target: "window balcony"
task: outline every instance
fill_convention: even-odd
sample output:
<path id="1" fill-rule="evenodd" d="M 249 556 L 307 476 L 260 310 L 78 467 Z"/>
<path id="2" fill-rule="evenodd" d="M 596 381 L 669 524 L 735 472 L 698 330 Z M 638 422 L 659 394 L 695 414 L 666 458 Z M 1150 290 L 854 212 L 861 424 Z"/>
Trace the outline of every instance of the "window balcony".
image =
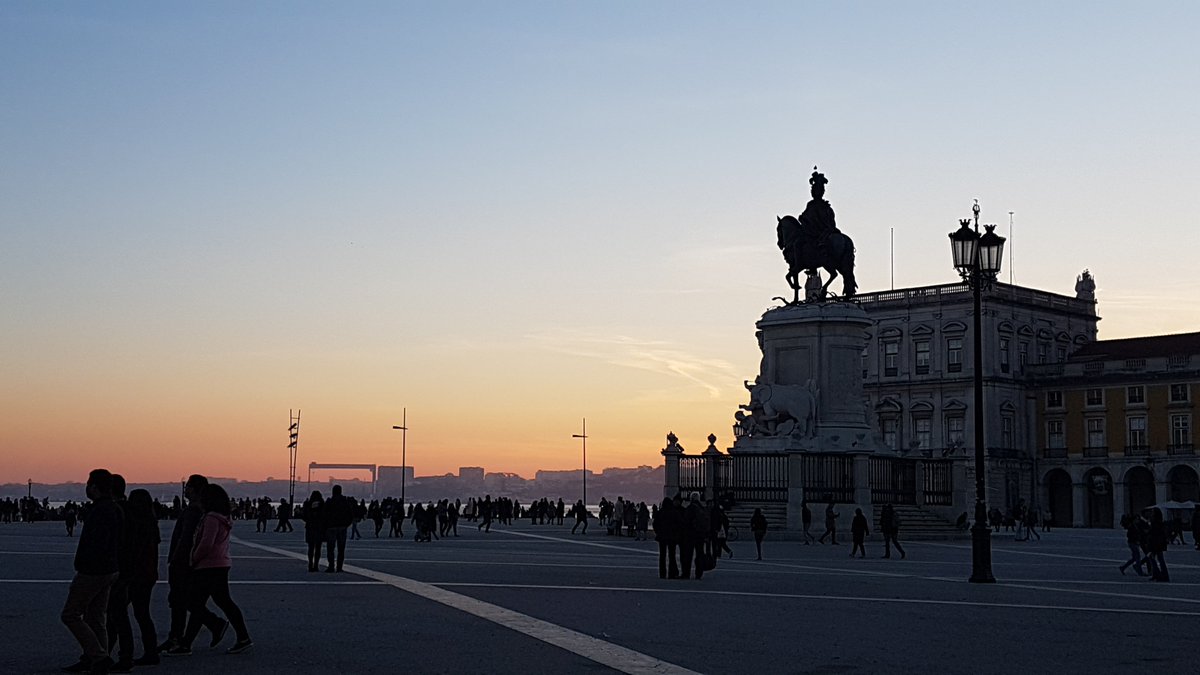
<path id="1" fill-rule="evenodd" d="M 1065 459 L 1067 456 L 1067 449 L 1064 447 L 1058 447 L 1054 448 L 1043 448 L 1043 457 L 1050 459 Z"/>
<path id="2" fill-rule="evenodd" d="M 1146 445 L 1127 445 L 1124 449 L 1124 455 L 1128 457 L 1139 456 L 1148 456 L 1150 453 L 1150 447 Z"/>
<path id="3" fill-rule="evenodd" d="M 1108 456 L 1108 446 L 1088 446 L 1083 448 L 1083 457 L 1088 457 L 1095 458 Z"/>
<path id="4" fill-rule="evenodd" d="M 1174 444 L 1166 446 L 1168 455 L 1194 455 L 1195 453 L 1193 444 Z"/>

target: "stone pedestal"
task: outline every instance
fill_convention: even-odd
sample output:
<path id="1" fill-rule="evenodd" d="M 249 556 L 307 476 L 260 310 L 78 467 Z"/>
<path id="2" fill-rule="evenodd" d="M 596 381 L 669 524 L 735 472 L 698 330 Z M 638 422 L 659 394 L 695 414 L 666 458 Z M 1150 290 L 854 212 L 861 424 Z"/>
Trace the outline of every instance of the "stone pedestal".
<path id="1" fill-rule="evenodd" d="M 863 397 L 861 354 L 867 343 L 867 331 L 874 324 L 861 307 L 851 302 L 788 305 L 767 311 L 757 323 L 759 341 L 763 356 L 755 383 L 747 383 L 751 400 L 739 421 L 741 432 L 731 452 L 777 452 L 790 451 L 871 453 L 889 451 L 876 441 L 869 424 Z"/>

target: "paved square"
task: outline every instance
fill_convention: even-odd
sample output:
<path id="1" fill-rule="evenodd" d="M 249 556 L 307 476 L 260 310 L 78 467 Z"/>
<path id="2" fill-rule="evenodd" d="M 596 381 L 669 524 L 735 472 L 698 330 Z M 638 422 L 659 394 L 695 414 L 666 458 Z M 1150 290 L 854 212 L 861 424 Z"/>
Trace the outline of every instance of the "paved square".
<path id="1" fill-rule="evenodd" d="M 735 559 L 725 559 L 702 580 L 658 580 L 655 543 L 606 536 L 595 525 L 587 536 L 571 536 L 568 527 L 516 525 L 482 533 L 464 521 L 459 536 L 427 543 L 367 536 L 348 544 L 347 574 L 307 573 L 301 534 L 254 533 L 253 522 L 236 523 L 231 593 L 243 610 L 256 645 L 251 653 L 235 656 L 207 650 L 203 633 L 192 656 L 165 661 L 157 670 L 184 673 L 372 673 L 573 673 L 578 672 L 831 673 L 1199 672 L 1193 644 L 1200 617 L 1200 554 L 1190 546 L 1173 546 L 1167 556 L 1173 582 L 1161 585 L 1116 569 L 1126 553 L 1122 531 L 1053 531 L 1038 542 L 1015 542 L 1011 532 L 994 537 L 995 585 L 969 585 L 970 542 L 906 542 L 908 560 L 882 560 L 880 542 L 868 542 L 869 559 L 849 559 L 849 548 L 766 540 L 764 562 L 753 561 L 753 542 L 734 541 Z M 75 540 L 65 536 L 61 523 L 0 524 L 0 673 L 50 673 L 78 657 L 77 646 L 57 619 L 72 571 Z M 161 634 L 167 627 L 166 585 L 155 589 L 154 615 Z M 163 521 L 160 527 L 167 538 L 173 522 Z"/>

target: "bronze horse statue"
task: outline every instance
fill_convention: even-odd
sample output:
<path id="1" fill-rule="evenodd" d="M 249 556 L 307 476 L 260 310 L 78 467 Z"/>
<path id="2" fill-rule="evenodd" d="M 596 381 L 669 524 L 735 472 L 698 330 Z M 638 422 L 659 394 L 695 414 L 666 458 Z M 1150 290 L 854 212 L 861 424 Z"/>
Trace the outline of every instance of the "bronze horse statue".
<path id="1" fill-rule="evenodd" d="M 777 218 L 778 244 L 790 268 L 785 277 L 795 294 L 793 302 L 798 303 L 801 284 L 798 277 L 801 270 L 812 275 L 820 267 L 829 272 L 829 278 L 820 289 L 819 298 L 826 298 L 828 286 L 840 275 L 844 278 L 842 299 L 848 299 L 854 296 L 857 288 L 854 272 L 855 249 L 850 237 L 837 230 L 832 231 L 822 246 L 806 238 L 800 222 L 792 215 Z"/>

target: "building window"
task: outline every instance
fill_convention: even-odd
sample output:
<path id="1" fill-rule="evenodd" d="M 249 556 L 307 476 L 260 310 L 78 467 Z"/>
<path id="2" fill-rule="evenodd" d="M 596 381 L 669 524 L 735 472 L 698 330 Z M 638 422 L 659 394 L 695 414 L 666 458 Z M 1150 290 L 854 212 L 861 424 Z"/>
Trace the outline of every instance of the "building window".
<path id="1" fill-rule="evenodd" d="M 1063 420 L 1049 420 L 1047 423 L 1047 447 L 1054 449 L 1058 449 L 1065 448 L 1065 438 Z"/>
<path id="2" fill-rule="evenodd" d="M 965 425 L 965 417 L 958 415 L 946 417 L 946 436 L 948 443 L 956 447 L 963 445 L 965 437 L 964 429 Z"/>
<path id="3" fill-rule="evenodd" d="M 1184 403 L 1189 401 L 1189 390 L 1187 384 L 1172 384 L 1170 387 L 1170 394 L 1169 401 L 1172 403 Z"/>
<path id="4" fill-rule="evenodd" d="M 1086 421 L 1086 429 L 1087 447 L 1094 448 L 1098 448 L 1105 447 L 1106 443 L 1105 439 L 1104 418 L 1088 418 Z"/>
<path id="5" fill-rule="evenodd" d="M 915 355 L 915 368 L 916 374 L 928 374 L 930 370 L 930 343 L 928 340 L 916 341 L 914 345 Z"/>
<path id="6" fill-rule="evenodd" d="M 1028 350 L 1029 346 L 1028 342 L 1023 341 L 1019 343 L 1018 350 L 1018 366 L 1020 371 L 1023 372 L 1028 362 Z"/>
<path id="7" fill-rule="evenodd" d="M 924 449 L 931 447 L 931 419 L 928 417 L 920 417 L 913 420 L 914 430 L 914 439 L 916 442 L 916 447 Z"/>
<path id="8" fill-rule="evenodd" d="M 1171 433 L 1172 445 L 1178 447 L 1190 446 L 1192 442 L 1191 431 L 1191 415 L 1171 415 Z"/>
<path id="9" fill-rule="evenodd" d="M 962 338 L 949 338 L 947 341 L 947 368 L 948 372 L 961 372 L 962 368 L 962 356 L 963 342 Z"/>
<path id="10" fill-rule="evenodd" d="M 860 356 L 860 361 L 862 374 L 865 379 L 868 375 L 868 371 L 869 347 L 865 347 L 862 352 Z"/>
<path id="11" fill-rule="evenodd" d="M 1085 404 L 1088 406 L 1103 406 L 1104 402 L 1103 389 L 1099 388 L 1088 388 L 1085 393 Z"/>
<path id="12" fill-rule="evenodd" d="M 898 419 L 894 417 L 889 418 L 884 418 L 881 420 L 883 441 L 888 448 L 897 449 L 898 431 Z"/>
<path id="13" fill-rule="evenodd" d="M 1129 386 L 1126 391 L 1127 395 L 1127 404 L 1145 404 L 1145 391 L 1143 386 Z"/>
<path id="14" fill-rule="evenodd" d="M 1063 406 L 1063 391 L 1048 391 L 1046 394 L 1046 407 L 1049 408 L 1061 409 Z"/>
<path id="15" fill-rule="evenodd" d="M 1001 338 L 999 342 L 1000 369 L 1002 373 L 1010 373 L 1010 361 L 1009 346 L 1010 342 L 1008 338 Z"/>
<path id="16" fill-rule="evenodd" d="M 1014 442 L 1014 418 L 1010 415 L 1006 415 L 1002 417 L 1002 436 L 1001 434 L 1002 447 L 1007 448 L 1011 448 L 1015 447 Z"/>
<path id="17" fill-rule="evenodd" d="M 1143 416 L 1136 416 L 1127 418 L 1127 444 L 1132 447 L 1137 448 L 1141 448 L 1147 446 L 1146 427 L 1146 418 Z"/>
<path id="18" fill-rule="evenodd" d="M 1037 364 L 1043 364 L 1047 363 L 1048 357 L 1048 351 L 1049 347 L 1047 343 L 1039 342 L 1037 345 Z"/>
<path id="19" fill-rule="evenodd" d="M 1065 347 L 1056 347 L 1056 361 L 1061 363 L 1066 360 L 1067 353 Z"/>
<path id="20" fill-rule="evenodd" d="M 893 377 L 898 374 L 898 359 L 899 343 L 896 341 L 889 341 L 884 343 L 884 376 Z"/>

